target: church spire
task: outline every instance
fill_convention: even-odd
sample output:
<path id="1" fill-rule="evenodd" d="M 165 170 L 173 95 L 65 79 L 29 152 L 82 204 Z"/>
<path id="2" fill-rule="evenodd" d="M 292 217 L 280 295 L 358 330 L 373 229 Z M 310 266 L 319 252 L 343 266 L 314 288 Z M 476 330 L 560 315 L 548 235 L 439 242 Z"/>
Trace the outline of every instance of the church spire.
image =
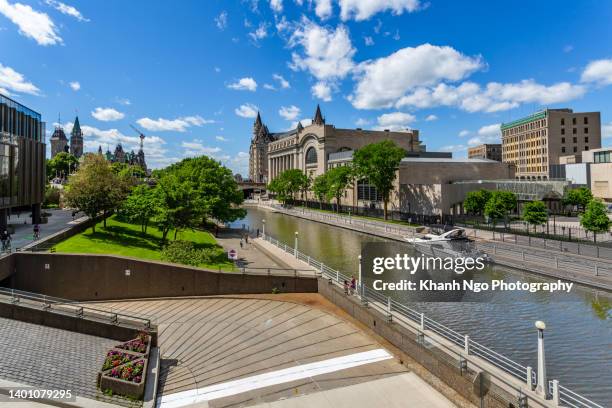
<path id="1" fill-rule="evenodd" d="M 259 111 L 257 112 L 257 116 L 253 126 L 253 137 L 255 140 L 258 136 L 263 126 L 261 118 Z"/>
<path id="2" fill-rule="evenodd" d="M 322 115 L 319 104 L 317 104 L 317 106 L 314 118 L 313 119 L 313 124 L 321 125 L 325 124 L 325 120 Z"/>

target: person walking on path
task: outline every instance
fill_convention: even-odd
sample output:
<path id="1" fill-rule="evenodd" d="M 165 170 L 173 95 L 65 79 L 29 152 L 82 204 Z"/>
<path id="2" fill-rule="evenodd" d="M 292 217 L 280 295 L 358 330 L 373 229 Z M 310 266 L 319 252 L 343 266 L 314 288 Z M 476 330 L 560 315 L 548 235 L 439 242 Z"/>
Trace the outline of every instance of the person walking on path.
<path id="1" fill-rule="evenodd" d="M 344 292 L 347 296 L 349 293 L 349 284 L 347 280 L 344 280 Z"/>
<path id="2" fill-rule="evenodd" d="M 350 293 L 351 295 L 355 294 L 356 290 L 356 280 L 354 276 L 351 277 L 350 289 Z"/>
<path id="3" fill-rule="evenodd" d="M 241 237 L 240 242 L 240 247 L 242 250 L 243 246 L 243 240 Z"/>

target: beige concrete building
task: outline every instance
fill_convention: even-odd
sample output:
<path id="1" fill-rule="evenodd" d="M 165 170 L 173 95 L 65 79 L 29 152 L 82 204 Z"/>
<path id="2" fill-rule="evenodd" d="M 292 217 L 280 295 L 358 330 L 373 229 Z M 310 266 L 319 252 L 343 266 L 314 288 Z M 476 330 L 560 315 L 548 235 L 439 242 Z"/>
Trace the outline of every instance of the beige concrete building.
<path id="1" fill-rule="evenodd" d="M 594 197 L 599 198 L 607 202 L 612 202 L 612 147 L 607 147 L 589 151 L 582 154 L 582 161 L 586 163 L 590 163 L 589 170 L 589 177 L 590 187 Z"/>
<path id="2" fill-rule="evenodd" d="M 473 159 L 486 159 L 498 161 L 502 161 L 502 144 L 481 144 L 481 145 L 470 147 L 468 149 L 468 158 Z"/>
<path id="3" fill-rule="evenodd" d="M 546 180 L 551 178 L 550 166 L 560 164 L 560 156 L 578 154 L 601 146 L 601 121 L 599 112 L 574 112 L 570 109 L 547 109 L 526 117 L 501 125 L 502 137 L 502 161 L 516 165 L 516 178 L 528 180 Z"/>

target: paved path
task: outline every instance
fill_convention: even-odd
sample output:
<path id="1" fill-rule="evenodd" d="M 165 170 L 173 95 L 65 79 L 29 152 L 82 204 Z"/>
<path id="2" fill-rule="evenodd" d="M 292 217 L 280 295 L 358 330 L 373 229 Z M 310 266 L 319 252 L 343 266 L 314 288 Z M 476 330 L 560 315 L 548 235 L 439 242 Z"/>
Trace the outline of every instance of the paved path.
<path id="1" fill-rule="evenodd" d="M 101 304 L 131 313 L 142 313 L 155 316 L 159 329 L 159 343 L 162 356 L 158 400 L 159 407 L 196 406 L 225 407 L 255 405 L 359 384 L 405 374 L 409 371 L 375 341 L 353 325 L 327 312 L 301 304 L 258 297 L 213 297 L 139 301 L 105 302 Z M 432 388 L 427 391 L 432 401 L 445 401 L 447 405 L 413 405 L 418 406 L 453 406 Z M 400 389 L 395 390 L 407 405 L 414 397 Z M 374 406 L 356 401 L 351 406 L 357 408 Z M 319 301 L 326 302 L 319 295 L 310 295 Z"/>
<path id="2" fill-rule="evenodd" d="M 118 397 L 109 397 L 98 391 L 96 385 L 97 373 L 102 366 L 107 351 L 118 342 L 112 340 L 68 331 L 4 318 L 0 318 L 0 378 L 6 380 L 41 388 L 62 389 L 69 389 L 79 396 L 94 400 L 104 401 L 129 407 L 137 407 L 142 404 Z"/>

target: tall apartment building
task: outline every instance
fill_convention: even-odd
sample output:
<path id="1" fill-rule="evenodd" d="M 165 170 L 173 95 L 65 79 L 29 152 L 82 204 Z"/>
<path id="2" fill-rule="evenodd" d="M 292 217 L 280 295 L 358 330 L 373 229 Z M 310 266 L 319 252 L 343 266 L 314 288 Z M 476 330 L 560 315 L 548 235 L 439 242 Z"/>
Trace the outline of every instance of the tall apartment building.
<path id="1" fill-rule="evenodd" d="M 550 178 L 550 166 L 559 164 L 559 157 L 574 154 L 579 154 L 583 151 L 601 147 L 601 121 L 599 112 L 575 112 L 571 109 L 547 109 L 523 118 L 501 125 L 502 139 L 502 162 L 514 164 L 516 168 L 516 178 L 531 180 L 546 180 Z"/>
<path id="2" fill-rule="evenodd" d="M 468 158 L 473 159 L 486 159 L 498 161 L 502 161 L 502 144 L 483 144 L 468 148 Z"/>

